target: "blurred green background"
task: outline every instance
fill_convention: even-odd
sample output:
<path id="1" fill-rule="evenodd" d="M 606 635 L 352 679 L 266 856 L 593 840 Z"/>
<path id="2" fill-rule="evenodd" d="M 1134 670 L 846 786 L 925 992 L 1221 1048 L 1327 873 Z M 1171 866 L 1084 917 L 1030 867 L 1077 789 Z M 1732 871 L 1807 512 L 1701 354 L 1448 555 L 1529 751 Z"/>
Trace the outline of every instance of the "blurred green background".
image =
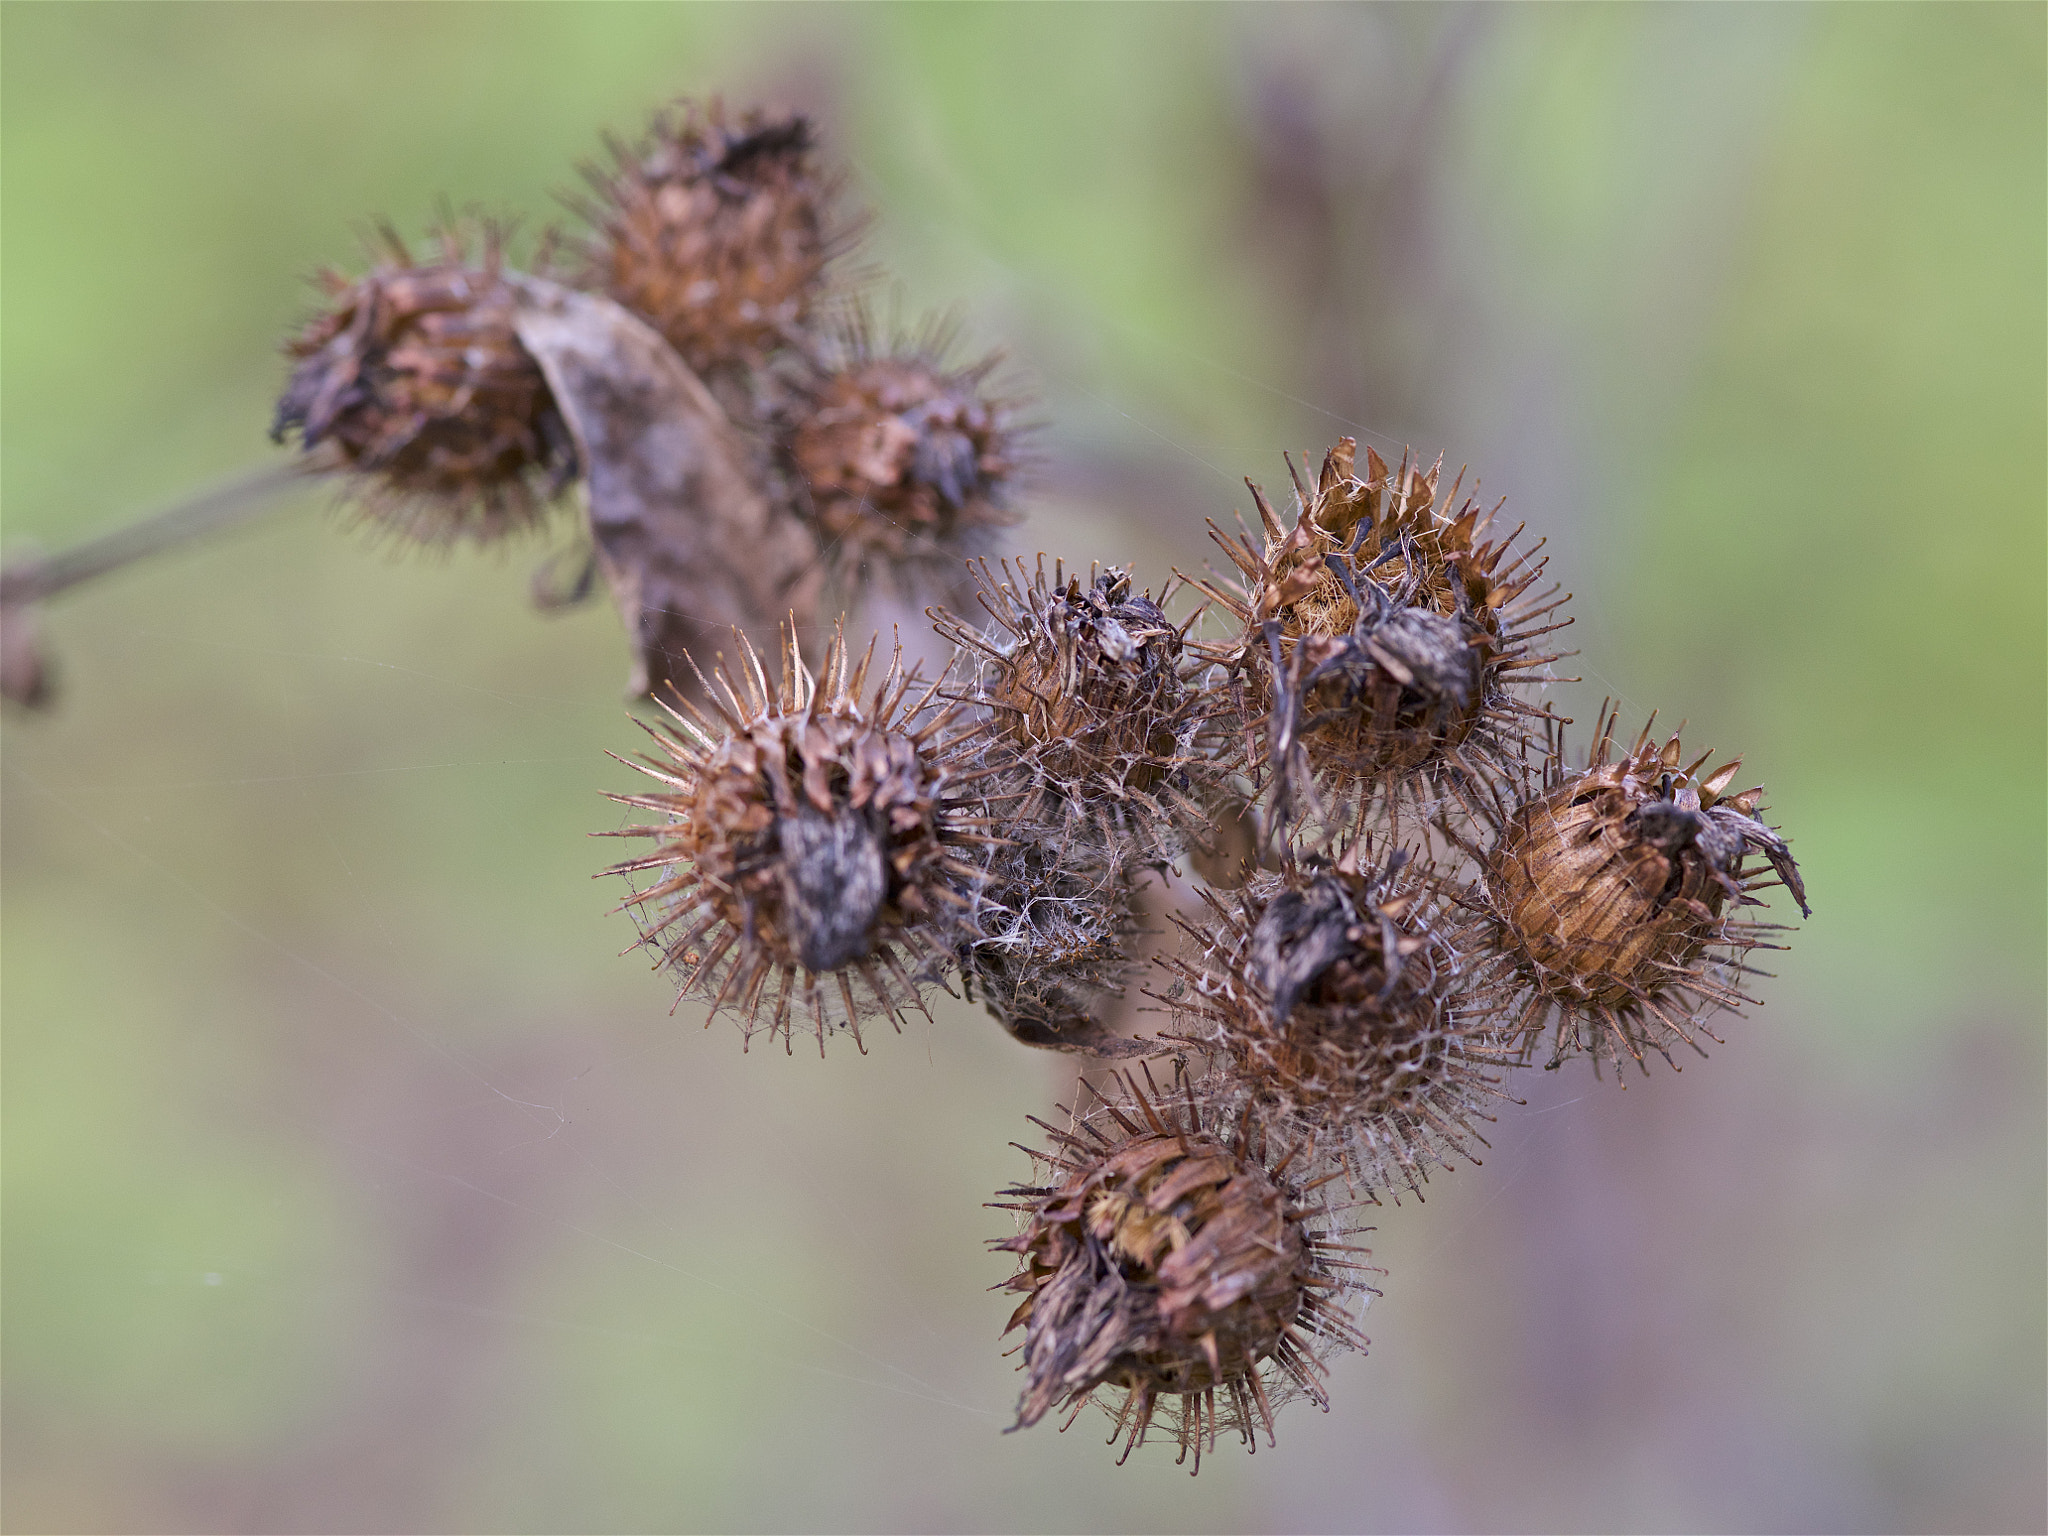
<path id="1" fill-rule="evenodd" d="M 279 340 L 373 215 L 419 230 L 442 195 L 543 221 L 599 139 L 684 91 L 808 106 L 849 161 L 907 309 L 952 306 L 1038 393 L 1043 469 L 1020 545 L 1164 570 L 1203 559 L 1202 527 L 1343 431 L 1464 462 L 1549 544 L 1578 616 L 1579 719 L 1609 693 L 1748 758 L 1807 870 L 1816 913 L 1715 1058 L 1617 1090 L 1580 1071 L 1523 1074 L 1485 1162 L 1374 1218 L 1385 1282 L 1326 1417 L 1297 1405 L 1271 1453 L 1220 1452 L 1193 1484 L 1160 1448 L 1117 1470 L 1092 1421 L 1014 1435 L 993 1191 L 1026 1170 L 1009 1146 L 1070 1080 L 964 1008 L 830 1057 L 747 1054 L 635 960 L 591 831 L 618 824 L 624 644 L 603 606 L 542 619 L 523 596 L 544 549 L 397 561 L 336 530 L 320 501 L 77 592 L 49 612 L 61 707 L 5 722 L 4 1521 L 25 1530 L 2042 1530 L 2044 1511 L 2044 292 L 2044 9 L 2032 6 L 1260 9 L 15 5 L 0 10 L 5 537 L 53 548 L 266 458 Z"/>

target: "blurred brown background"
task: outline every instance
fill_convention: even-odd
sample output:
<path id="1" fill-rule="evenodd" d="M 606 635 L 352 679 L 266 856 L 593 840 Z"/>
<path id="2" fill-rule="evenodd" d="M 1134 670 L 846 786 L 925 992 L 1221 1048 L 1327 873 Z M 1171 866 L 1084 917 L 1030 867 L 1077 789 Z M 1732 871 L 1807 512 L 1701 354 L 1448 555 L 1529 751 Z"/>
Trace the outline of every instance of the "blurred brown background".
<path id="1" fill-rule="evenodd" d="M 2041 7 L 921 9 L 8 5 L 0 15 L 5 536 L 54 548 L 274 453 L 262 437 L 311 268 L 357 262 L 353 228 L 378 214 L 416 232 L 440 195 L 545 219 L 578 160 L 682 91 L 806 104 L 850 161 L 908 313 L 951 305 L 1039 391 L 1044 471 L 1020 545 L 1164 570 L 1203 558 L 1202 527 L 1342 431 L 1464 462 L 1550 545 L 1576 600 L 1580 720 L 1609 692 L 1748 759 L 1807 870 L 1816 914 L 1715 1058 L 1617 1090 L 1580 1071 L 1523 1074 L 1486 1162 L 1377 1217 L 1373 1352 L 1337 1366 L 1331 1414 L 1292 1408 L 1275 1451 L 1219 1453 L 1193 1484 L 1161 1449 L 1116 1470 L 1095 1421 L 1003 1437 L 1014 1402 L 990 1199 L 1065 1079 L 968 1009 L 829 1057 L 748 1054 L 635 960 L 591 831 L 619 823 L 625 647 L 602 605 L 544 620 L 523 603 L 543 548 L 396 562 L 335 530 L 319 502 L 79 592 L 50 611 L 62 706 L 5 724 L 5 1511 L 10 1530 L 2042 1530 L 2044 1519 L 2043 591 L 2044 541 L 2044 13 Z"/>

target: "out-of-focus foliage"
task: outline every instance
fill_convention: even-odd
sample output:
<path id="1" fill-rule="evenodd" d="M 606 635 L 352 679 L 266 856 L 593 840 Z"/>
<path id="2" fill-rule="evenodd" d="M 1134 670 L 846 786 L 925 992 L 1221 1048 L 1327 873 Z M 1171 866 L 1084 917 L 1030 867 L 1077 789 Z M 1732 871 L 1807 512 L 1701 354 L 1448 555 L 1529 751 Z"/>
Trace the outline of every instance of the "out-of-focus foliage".
<path id="1" fill-rule="evenodd" d="M 577 161 L 681 91 L 808 106 L 852 162 L 909 310 L 950 303 L 1042 385 L 1044 479 L 1017 540 L 1076 559 L 1199 562 L 1201 523 L 1344 429 L 1464 461 L 1551 545 L 1580 615 L 1580 718 L 1608 690 L 1749 761 L 1798 852 L 1815 906 L 1757 1012 L 1710 1061 L 1615 1092 L 1565 1070 L 1494 1127 L 1488 1162 L 1375 1219 L 1387 1280 L 1328 1416 L 1285 1416 L 1277 1454 L 1214 1459 L 1198 1492 L 1162 1457 L 1115 1470 L 1085 1434 L 999 1436 L 1014 1401 L 987 1196 L 1026 1171 L 1007 1143 L 1066 1086 L 967 1007 L 830 1061 L 749 1054 L 616 953 L 632 937 L 587 831 L 616 824 L 622 643 L 608 612 L 528 613 L 522 556 L 393 562 L 334 532 L 312 509 L 80 591 L 49 614 L 64 702 L 5 734 L 5 1517 L 17 1529 L 652 1528 L 2040 1528 L 2043 1511 L 2043 552 L 2048 94 L 2039 8 L 913 9 L 103 6 L 0 11 L 0 398 L 6 538 L 57 546 L 256 459 L 314 266 L 359 264 L 352 228 L 379 214 L 417 234 L 440 196 L 544 221 Z"/>

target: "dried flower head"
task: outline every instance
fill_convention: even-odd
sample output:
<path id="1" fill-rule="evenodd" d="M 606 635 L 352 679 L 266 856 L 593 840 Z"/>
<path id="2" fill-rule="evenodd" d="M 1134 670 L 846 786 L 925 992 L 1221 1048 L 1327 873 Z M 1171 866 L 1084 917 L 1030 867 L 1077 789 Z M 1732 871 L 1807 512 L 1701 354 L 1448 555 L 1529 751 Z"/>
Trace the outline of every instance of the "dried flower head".
<path id="1" fill-rule="evenodd" d="M 972 688 L 957 696 L 983 709 L 984 758 L 1020 799 L 1012 835 L 1052 847 L 1063 862 L 1112 845 L 1139 862 L 1171 857 L 1182 829 L 1207 821 L 1184 781 L 1202 767 L 1197 744 L 1207 699 L 1194 682 L 1202 663 L 1184 645 L 1188 620 L 1177 626 L 1164 612 L 1172 585 L 1158 599 L 1136 589 L 1124 568 L 1090 569 L 1087 585 L 1057 562 L 1049 577 L 1041 557 L 1031 574 L 1003 562 L 999 578 L 983 560 L 975 569 L 977 600 L 995 622 L 986 633 L 941 610 L 933 614 L 935 629 L 980 662 Z"/>
<path id="2" fill-rule="evenodd" d="M 861 1019 L 883 1015 L 900 1028 L 899 1010 L 920 1005 L 919 988 L 950 957 L 977 879 L 962 846 L 981 840 L 975 802 L 959 796 L 948 751 L 949 710 L 930 710 L 932 691 L 905 707 L 917 677 L 902 671 L 899 654 L 870 698 L 863 699 L 874 648 L 852 667 L 842 634 L 834 634 L 819 682 L 802 663 L 793 629 L 786 632 L 780 685 L 772 691 L 753 647 L 738 632 L 739 685 L 722 669 L 705 687 L 709 712 L 683 700 L 673 729 L 650 729 L 664 756 L 638 765 L 671 792 L 613 797 L 665 819 L 616 834 L 655 839 L 653 853 L 619 864 L 606 873 L 656 872 L 654 881 L 621 904 L 646 915 L 640 942 L 681 978 L 681 995 L 699 994 L 739 1015 L 747 1035 L 763 1027 L 789 1044 L 798 1021 L 810 1024 L 822 1045 L 832 1029 L 847 1028 L 859 1044 Z"/>
<path id="3" fill-rule="evenodd" d="M 820 544 L 834 551 L 836 566 L 853 581 L 910 577 L 919 566 L 955 570 L 963 559 L 987 552 L 992 531 L 1016 522 L 1005 498 L 1019 463 L 1013 402 L 989 397 L 986 381 L 1001 359 L 995 356 L 952 371 L 941 363 L 950 338 L 942 327 L 928 330 L 922 341 L 877 355 L 865 319 L 858 316 L 844 338 L 838 364 L 804 391 L 789 442 L 795 477 L 805 490 Z"/>
<path id="4" fill-rule="evenodd" d="M 518 295 L 505 279 L 502 228 L 486 223 L 474 228 L 445 219 L 437 235 L 440 259 L 419 264 L 393 230 L 382 229 L 373 270 L 355 281 L 330 271 L 318 277 L 331 302 L 284 349 L 298 362 L 279 402 L 272 432 L 277 441 L 296 428 L 303 447 L 351 474 L 355 499 L 369 520 L 403 537 L 431 544 L 488 539 L 535 524 L 576 468 L 575 451 L 543 375 L 514 332 Z"/>
<path id="5" fill-rule="evenodd" d="M 1327 1409 L 1322 1355 L 1366 1345 L 1349 1313 L 1370 1291 L 1334 1217 L 1296 1170 L 1294 1152 L 1269 1162 L 1258 1134 L 1241 1122 L 1233 1133 L 1204 1118 L 1205 1088 L 1178 1074 L 1170 1094 L 1126 1075 L 1122 1102 L 1103 1101 L 1065 1132 L 1038 1120 L 1055 1145 L 1035 1155 L 1047 1172 L 1045 1182 L 1002 1192 L 1022 1218 L 1019 1234 L 994 1246 L 1022 1260 L 1007 1288 L 1025 1295 L 1008 1326 L 1025 1328 L 1022 1365 L 1028 1376 L 1015 1428 L 1035 1423 L 1057 1404 L 1071 1409 L 1066 1424 L 1101 1387 L 1125 1393 L 1112 1438 L 1126 1437 L 1123 1458 L 1143 1442 L 1157 1415 L 1175 1432 L 1183 1460 L 1213 1448 L 1218 1429 L 1235 1429 L 1249 1446 L 1262 1426 L 1270 1443 L 1276 1402 L 1303 1393 Z"/>
<path id="6" fill-rule="evenodd" d="M 1297 479 L 1298 517 L 1288 530 L 1258 486 L 1250 486 L 1261 520 L 1264 541 L 1210 531 L 1237 570 L 1237 582 L 1202 586 L 1238 622 L 1238 633 L 1212 651 L 1245 682 L 1248 713 L 1264 720 L 1264 756 L 1277 783 L 1274 827 L 1287 825 L 1298 805 L 1334 821 L 1343 811 L 1449 793 L 1467 794 L 1491 777 L 1548 714 L 1509 691 L 1546 680 L 1542 669 L 1559 654 L 1539 652 L 1536 641 L 1570 621 L 1542 623 L 1569 599 L 1553 589 L 1534 593 L 1548 557 L 1513 549 L 1515 534 L 1489 542 L 1492 517 L 1453 485 L 1439 497 L 1440 465 L 1391 468 L 1368 448 L 1365 476 L 1355 474 L 1356 443 L 1346 437 L 1327 453 L 1313 492 Z"/>
<path id="7" fill-rule="evenodd" d="M 1458 965 L 1432 877 L 1399 851 L 1375 868 L 1370 845 L 1353 845 L 1333 864 L 1318 860 L 1256 875 L 1227 901 L 1205 892 L 1207 920 L 1179 922 L 1187 941 L 1166 967 L 1179 984 L 1160 998 L 1175 1009 L 1177 1039 L 1222 1057 L 1245 1099 L 1263 1122 L 1292 1137 L 1313 1139 L 1363 1191 L 1419 1190 L 1431 1169 L 1471 1155 L 1485 1101 L 1496 1096 L 1501 1053 L 1491 1048 L 1459 993 Z"/>
<path id="8" fill-rule="evenodd" d="M 1533 1053 L 1551 1016 L 1557 1018 L 1550 1067 L 1577 1053 L 1618 1064 L 1683 1044 L 1703 1053 L 1696 1036 L 1719 1042 L 1704 1021 L 1715 1011 L 1749 1001 L 1738 988 L 1745 954 L 1784 928 L 1731 915 L 1758 904 L 1757 890 L 1783 884 L 1805 914 L 1804 884 L 1784 839 L 1758 819 L 1762 788 L 1727 793 L 1741 760 L 1705 772 L 1711 751 L 1688 762 L 1677 733 L 1660 745 L 1651 739 L 1654 714 L 1631 746 L 1613 762 L 1615 714 L 1604 706 L 1585 769 L 1567 769 L 1557 733 L 1535 781 L 1496 811 L 1497 836 L 1481 857 L 1481 884 L 1474 900 L 1482 925 L 1485 985 L 1504 1016 L 1506 1037 Z M 1762 854 L 1764 867 L 1748 868 L 1750 855 Z"/>
<path id="9" fill-rule="evenodd" d="M 721 102 L 686 102 L 658 114 L 637 146 L 608 141 L 613 163 L 583 170 L 595 196 L 571 202 L 595 232 L 581 247 L 577 286 L 603 292 L 650 321 L 700 375 L 731 367 L 754 368 L 797 338 L 818 304 L 823 269 L 856 232 L 835 223 L 831 211 L 842 178 L 818 166 L 813 133 L 806 117 L 749 110 L 730 122 Z"/>
<path id="10" fill-rule="evenodd" d="M 1151 1054 L 1158 1046 L 1117 1035 L 1105 1018 L 1123 998 L 1136 968 L 1134 950 L 1142 931 L 1137 896 L 1127 863 L 1114 858 L 1063 864 L 1040 847 L 1008 841 L 991 853 L 977 897 L 974 939 L 961 948 L 961 968 L 969 990 L 1017 1041 L 1032 1046 L 1104 1057 Z"/>

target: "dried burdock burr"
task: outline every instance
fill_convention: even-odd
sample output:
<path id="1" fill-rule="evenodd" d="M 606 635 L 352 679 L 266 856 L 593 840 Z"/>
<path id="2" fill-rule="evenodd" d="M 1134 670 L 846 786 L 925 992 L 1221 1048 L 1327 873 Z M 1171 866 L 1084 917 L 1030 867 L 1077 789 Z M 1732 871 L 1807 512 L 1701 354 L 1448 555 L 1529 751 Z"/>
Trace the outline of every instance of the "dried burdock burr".
<path id="1" fill-rule="evenodd" d="M 1006 500 L 1019 460 L 1016 402 L 992 396 L 987 385 L 999 356 L 949 371 L 942 362 L 951 340 L 943 327 L 929 328 L 920 340 L 885 351 L 877 350 L 864 316 L 848 326 L 831 368 L 803 389 L 790 410 L 789 453 L 795 480 L 820 542 L 848 588 L 878 581 L 907 590 L 956 573 L 963 560 L 991 552 L 993 532 L 1017 521 Z"/>
<path id="2" fill-rule="evenodd" d="M 1237 623 L 1236 633 L 1211 649 L 1239 681 L 1253 729 L 1253 757 L 1262 757 L 1275 787 L 1271 826 L 1277 833 L 1306 812 L 1340 831 L 1347 814 L 1475 793 L 1532 740 L 1549 712 L 1512 691 L 1548 681 L 1544 669 L 1562 653 L 1543 652 L 1538 642 L 1570 621 L 1553 618 L 1568 596 L 1536 588 L 1546 563 L 1539 546 L 1517 552 L 1514 533 L 1490 539 L 1494 517 L 1452 485 L 1440 493 L 1441 465 L 1390 467 L 1368 448 L 1365 475 L 1356 474 L 1356 443 L 1346 437 L 1327 453 L 1313 490 L 1297 481 L 1297 516 L 1288 529 L 1258 486 L 1250 485 L 1263 535 L 1211 533 L 1236 570 L 1236 580 L 1200 584 Z"/>
<path id="3" fill-rule="evenodd" d="M 1087 860 L 1105 846 L 1138 863 L 1170 860 L 1186 832 L 1208 822 L 1190 781 L 1206 771 L 1200 743 L 1209 701 L 1196 682 L 1204 665 L 1184 643 L 1193 616 L 1177 625 L 1165 612 L 1172 585 L 1157 599 L 1137 589 L 1124 568 L 1091 569 L 1086 584 L 1057 561 L 1049 575 L 1042 555 L 1031 572 L 1003 561 L 1000 576 L 984 560 L 975 566 L 976 600 L 994 622 L 985 632 L 942 610 L 933 613 L 934 628 L 978 663 L 971 687 L 956 696 L 979 707 L 984 760 L 1018 799 L 1010 835 L 1051 848 L 1060 861 Z"/>
<path id="4" fill-rule="evenodd" d="M 1567 768 L 1559 732 L 1531 782 L 1497 800 L 1492 844 L 1480 851 L 1480 882 L 1467 901 L 1476 915 L 1482 991 L 1501 1018 L 1504 1039 L 1533 1055 L 1554 1017 L 1548 1066 L 1582 1053 L 1617 1066 L 1654 1052 L 1672 1063 L 1672 1048 L 1683 1044 L 1704 1055 L 1701 1038 L 1720 1043 L 1706 1022 L 1716 1011 L 1755 1001 L 1741 991 L 1746 955 L 1786 929 L 1735 915 L 1760 905 L 1756 891 L 1781 884 L 1807 913 L 1802 877 L 1783 837 L 1760 820 L 1761 788 L 1728 793 L 1741 759 L 1707 770 L 1711 752 L 1688 761 L 1677 733 L 1659 745 L 1651 736 L 1654 714 L 1630 747 L 1614 759 L 1616 713 L 1603 706 L 1585 768 Z"/>
<path id="5" fill-rule="evenodd" d="M 1228 899 L 1205 892 L 1206 916 L 1178 920 L 1185 938 L 1179 954 L 1161 963 L 1175 980 L 1159 998 L 1174 1010 L 1174 1039 L 1219 1056 L 1247 1106 L 1280 1135 L 1313 1139 L 1321 1155 L 1338 1160 L 1354 1187 L 1365 1193 L 1419 1191 L 1431 1170 L 1472 1155 L 1489 1103 L 1502 1097 L 1498 1084 L 1507 1055 L 1492 1044 L 1483 1017 L 1467 1002 L 1437 880 L 1399 849 L 1377 866 L 1369 843 L 1350 847 L 1334 863 L 1315 858 L 1256 875 Z"/>
<path id="6" fill-rule="evenodd" d="M 800 340 L 820 300 L 825 264 L 854 240 L 858 226 L 836 220 L 833 210 L 842 177 L 819 166 L 812 128 L 805 117 L 749 110 L 732 119 L 717 100 L 706 105 L 685 101 L 655 116 L 641 142 L 609 142 L 612 165 L 584 168 L 591 195 L 571 202 L 593 231 L 580 247 L 573 282 L 608 296 L 652 322 L 695 372 L 711 377 L 732 369 L 755 369 Z"/>
<path id="7" fill-rule="evenodd" d="M 537 523 L 576 468 L 576 453 L 542 372 L 515 334 L 514 313 L 520 298 L 503 265 L 504 232 L 497 224 L 443 220 L 435 259 L 418 261 L 393 230 L 380 230 L 372 271 L 353 281 L 329 270 L 319 277 L 329 302 L 284 348 L 297 364 L 278 404 L 272 437 L 296 431 L 311 468 L 345 471 L 352 502 L 370 523 L 405 539 L 430 544 L 489 540 Z"/>
<path id="8" fill-rule="evenodd" d="M 1066 1132 L 1036 1119 L 1053 1144 L 1035 1156 L 1044 1181 L 1006 1190 L 1001 1203 L 1021 1216 L 1018 1234 L 994 1245 L 1021 1260 L 1006 1288 L 1024 1295 L 1008 1327 L 1025 1329 L 1021 1364 L 1027 1376 L 1015 1428 L 1032 1425 L 1057 1406 L 1070 1410 L 1062 1428 L 1102 1389 L 1124 1393 L 1111 1440 L 1124 1439 L 1123 1460 L 1161 1420 L 1195 1470 L 1221 1430 L 1235 1430 L 1250 1447 L 1259 1428 L 1272 1440 L 1274 1409 L 1292 1395 L 1306 1395 L 1328 1409 L 1322 1380 L 1329 1353 L 1366 1346 L 1353 1317 L 1369 1296 L 1363 1250 L 1342 1241 L 1351 1234 L 1304 1173 L 1306 1147 L 1270 1156 L 1263 1136 L 1248 1121 L 1220 1122 L 1204 1108 L 1216 1085 L 1192 1082 L 1178 1069 L 1169 1093 L 1126 1073 L 1116 1103 L 1101 1099 Z"/>
<path id="9" fill-rule="evenodd" d="M 761 1029 L 789 1045 L 798 1026 L 814 1030 L 822 1052 L 827 1034 L 845 1028 L 859 1044 L 861 1020 L 884 1016 L 894 1024 L 951 957 L 964 930 L 977 876 L 970 845 L 984 842 L 982 802 L 955 782 L 947 708 L 933 708 L 933 693 L 895 659 L 871 695 L 866 693 L 874 646 L 854 665 L 841 634 L 835 634 L 817 679 L 804 665 L 793 630 L 786 632 L 780 682 L 772 688 L 751 645 L 736 632 L 737 675 L 722 667 L 705 687 L 706 704 L 679 701 L 672 728 L 649 728 L 662 752 L 638 765 L 668 791 L 613 797 L 662 818 L 612 835 L 652 838 L 655 850 L 605 872 L 654 877 L 621 905 L 642 916 L 641 944 L 679 979 L 681 997 L 700 996 L 737 1015 L 748 1038 Z"/>
<path id="10" fill-rule="evenodd" d="M 959 963 L 968 991 L 1014 1038 L 1027 1045 L 1101 1057 L 1121 1057 L 1157 1053 L 1159 1045 L 1118 1035 L 1105 1018 L 1121 1001 L 1136 970 L 1135 948 L 1143 933 L 1137 893 L 1128 864 L 1114 857 L 1063 864 L 1042 847 L 1007 840 L 991 852 L 976 897 L 973 939 L 962 946 Z"/>

